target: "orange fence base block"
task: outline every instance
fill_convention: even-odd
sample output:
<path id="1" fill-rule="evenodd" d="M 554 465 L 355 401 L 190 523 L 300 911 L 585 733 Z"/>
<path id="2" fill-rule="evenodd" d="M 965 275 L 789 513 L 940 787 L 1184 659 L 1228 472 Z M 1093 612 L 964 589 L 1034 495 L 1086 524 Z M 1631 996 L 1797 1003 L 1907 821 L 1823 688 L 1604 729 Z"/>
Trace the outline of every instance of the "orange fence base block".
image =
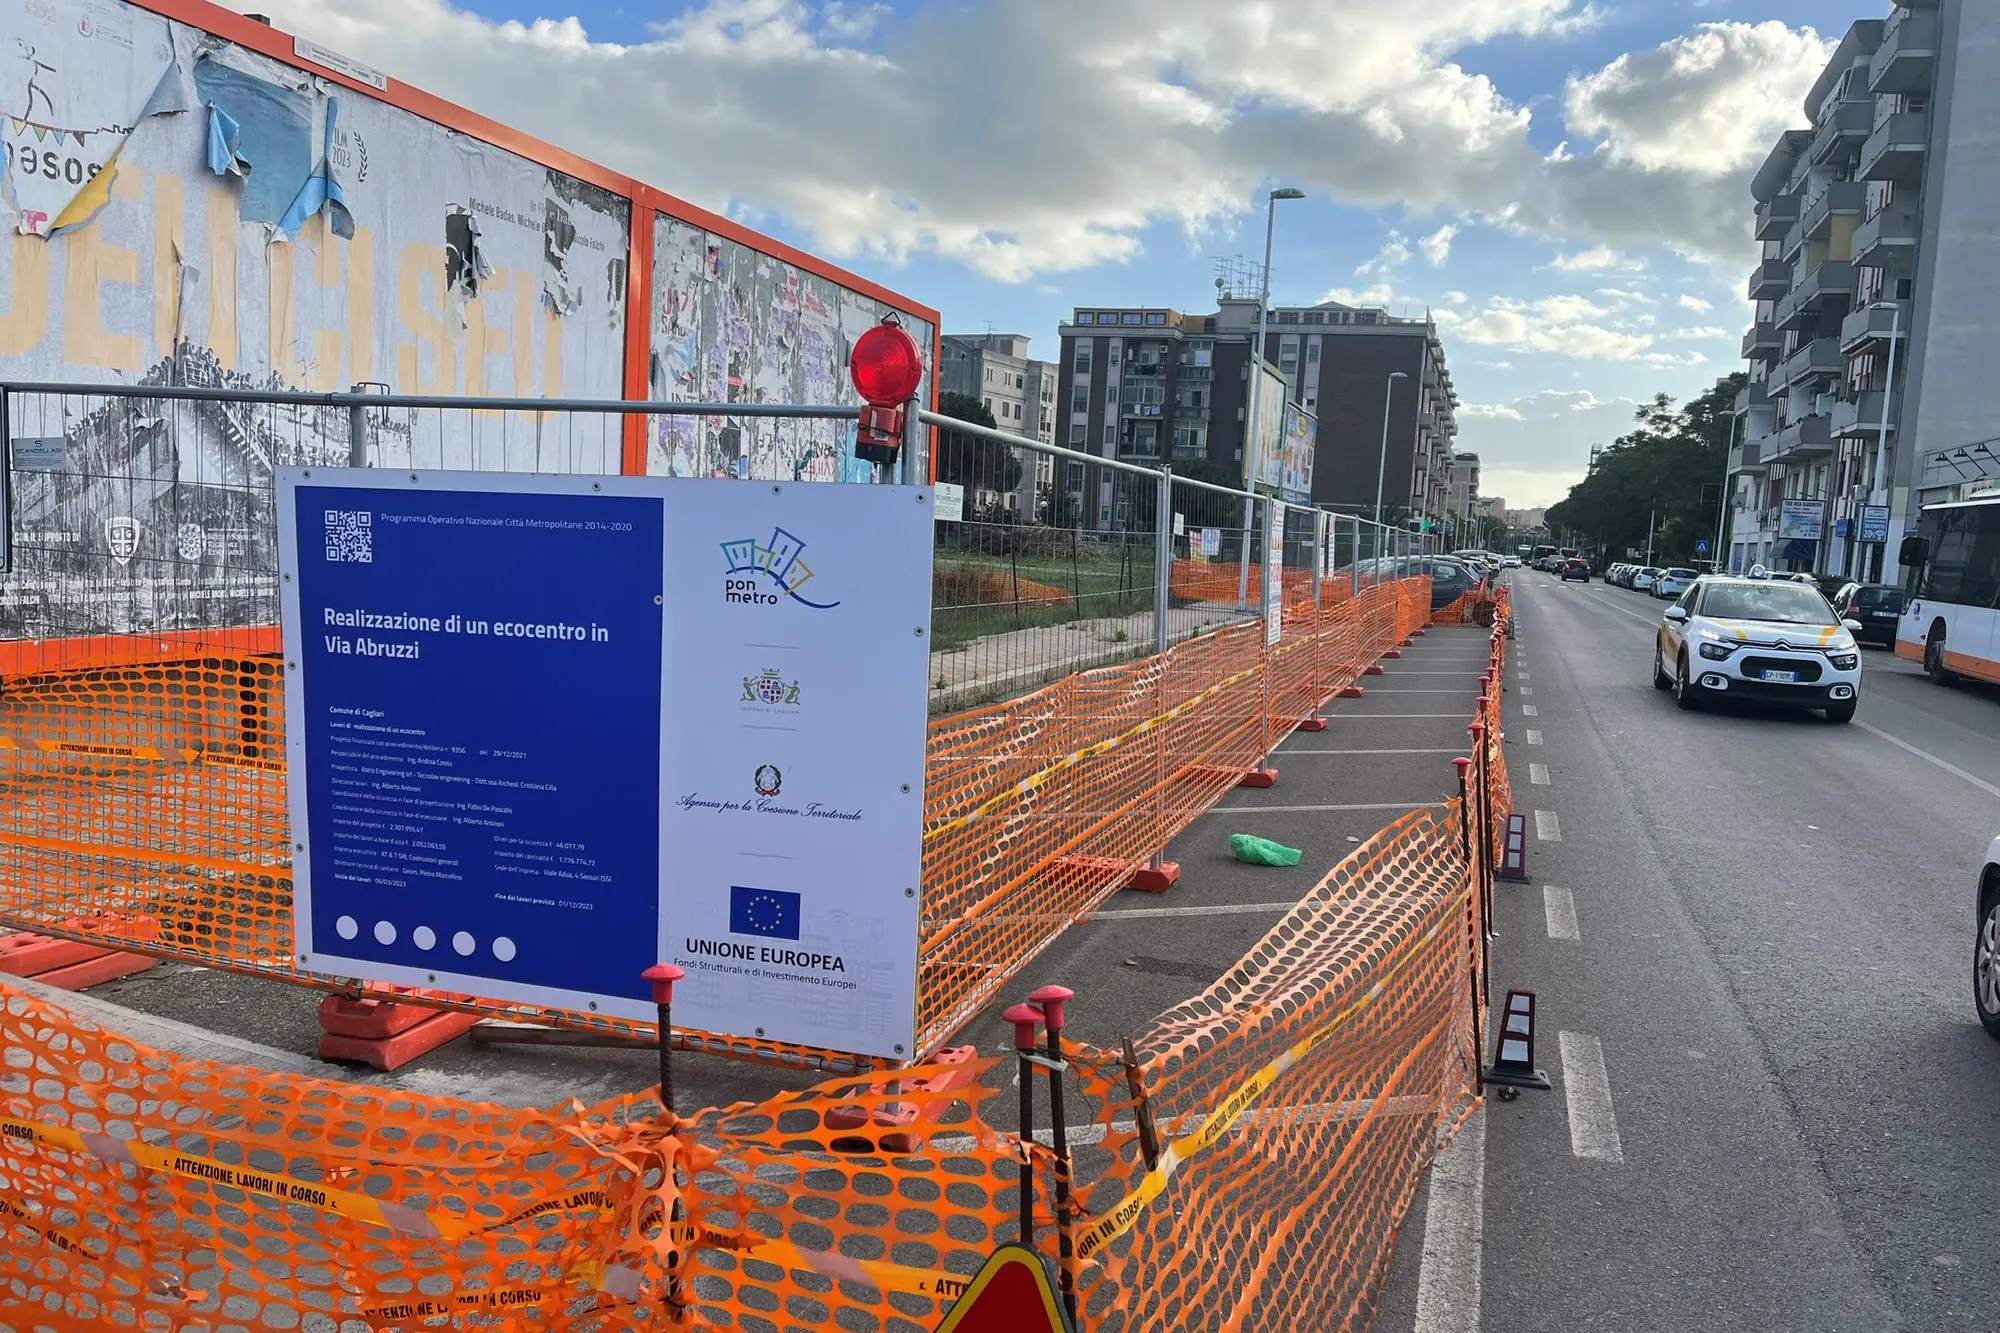
<path id="1" fill-rule="evenodd" d="M 1339 691 L 1337 697 L 1342 698 L 1357 698 L 1364 697 L 1366 693 L 1365 688 L 1359 685 L 1351 685 Z M 1379 669 L 1375 669 L 1375 674 L 1381 674 Z"/>
<path id="2" fill-rule="evenodd" d="M 1424 637 L 1428 630 L 1424 626 L 1413 630 L 1411 638 Z"/>
<path id="3" fill-rule="evenodd" d="M 1148 865 L 1140 868 L 1126 887 L 1135 891 L 1151 893 L 1165 893 L 1176 885 L 1181 874 L 1181 867 L 1179 863 L 1163 860 L 1158 867 Z"/>
<path id="4" fill-rule="evenodd" d="M 27 977 L 53 987 L 77 991 L 150 969 L 156 960 L 103 947 L 29 933 L 0 936 L 0 975 Z"/>
<path id="5" fill-rule="evenodd" d="M 823 1124 L 828 1130 L 856 1131 L 832 1141 L 834 1151 L 862 1154 L 908 1155 L 922 1150 L 926 1137 L 907 1128 L 921 1120 L 921 1107 L 916 1101 L 877 1106 L 847 1105 L 830 1107 L 823 1115 Z M 899 1092 L 926 1096 L 954 1091 L 968 1083 L 976 1071 L 977 1047 L 964 1046 L 942 1049 L 928 1063 L 939 1070 L 926 1076 L 876 1080 L 885 1086 L 894 1081 Z M 949 1104 L 938 1101 L 930 1101 L 933 1114 Z M 883 1128 L 894 1132 L 877 1134 Z"/>
<path id="6" fill-rule="evenodd" d="M 316 1053 L 321 1060 L 365 1064 L 381 1072 L 389 1072 L 456 1039 L 481 1021 L 479 1015 L 428 1011 L 431 1016 L 390 1036 L 379 1038 L 354 1037 L 329 1032 L 321 1038 Z"/>
<path id="7" fill-rule="evenodd" d="M 1279 780 L 1279 771 L 1271 768 L 1257 768 L 1247 772 L 1237 781 L 1237 786 L 1243 788 L 1266 789 L 1276 786 Z"/>
<path id="8" fill-rule="evenodd" d="M 1068 856 L 1049 863 L 1046 872 L 1059 876 L 1074 874 L 1092 878 L 1124 877 L 1120 887 L 1149 892 L 1163 892 L 1177 881 L 1180 871 L 1177 863 L 1165 862 L 1159 870 L 1145 864 L 1133 869 L 1131 861 L 1118 858 L 1086 856 Z"/>
<path id="9" fill-rule="evenodd" d="M 1399 659 L 1404 655 L 1399 647 L 1384 652 L 1382 656 L 1386 659 Z"/>
<path id="10" fill-rule="evenodd" d="M 389 1000 L 332 995 L 322 999 L 317 1015 L 323 1032 L 330 1035 L 361 1040 L 376 1041 L 395 1036 L 437 1016 L 440 1011 L 432 1007 L 401 1003 Z"/>
<path id="11" fill-rule="evenodd" d="M 1325 731 L 1328 725 L 1325 719 L 1317 716 L 1311 716 L 1296 721 L 1295 730 L 1303 732 L 1316 733 Z"/>
<path id="12" fill-rule="evenodd" d="M 1385 668 L 1378 663 L 1368 665 L 1364 670 L 1364 675 L 1381 675 L 1385 674 Z"/>

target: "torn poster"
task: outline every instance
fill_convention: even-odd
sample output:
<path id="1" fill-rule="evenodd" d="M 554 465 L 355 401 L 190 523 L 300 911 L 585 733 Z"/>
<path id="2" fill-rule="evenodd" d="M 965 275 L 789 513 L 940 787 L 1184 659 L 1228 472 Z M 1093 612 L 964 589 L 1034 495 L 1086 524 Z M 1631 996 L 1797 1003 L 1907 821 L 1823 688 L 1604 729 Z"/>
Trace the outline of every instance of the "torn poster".
<path id="1" fill-rule="evenodd" d="M 0 136 L 8 156 L 3 195 L 19 232 L 47 236 L 57 225 L 74 226 L 89 220 L 108 198 L 109 172 L 134 127 L 151 115 L 186 109 L 170 26 L 165 20 L 130 7 L 91 0 L 75 0 L 60 7 L 28 6 L 10 17 L 5 45 L 0 47 Z"/>
<path id="2" fill-rule="evenodd" d="M 195 62 L 193 80 L 201 105 L 224 112 L 237 129 L 229 148 L 238 159 L 247 162 L 240 209 L 241 220 L 279 225 L 313 170 L 314 156 L 312 148 L 313 99 L 309 91 L 297 91 L 252 75 L 206 53 Z"/>
<path id="3" fill-rule="evenodd" d="M 278 226 L 278 233 L 288 240 L 296 234 L 306 221 L 324 208 L 328 214 L 328 225 L 333 234 L 344 239 L 352 239 L 355 233 L 354 222 L 341 187 L 333 175 L 333 163 L 336 147 L 339 101 L 337 97 L 328 97 L 326 105 L 323 154 Z"/>

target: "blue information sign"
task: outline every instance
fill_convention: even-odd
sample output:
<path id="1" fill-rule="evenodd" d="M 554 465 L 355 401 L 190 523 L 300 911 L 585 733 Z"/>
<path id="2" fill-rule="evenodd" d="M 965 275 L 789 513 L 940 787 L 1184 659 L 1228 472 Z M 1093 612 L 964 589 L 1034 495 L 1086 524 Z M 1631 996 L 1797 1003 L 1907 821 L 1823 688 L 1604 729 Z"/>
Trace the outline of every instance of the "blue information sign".
<path id="1" fill-rule="evenodd" d="M 314 484 L 308 471 L 287 491 L 288 719 L 295 839 L 306 840 L 294 864 L 300 950 L 313 970 L 467 989 L 562 1004 L 606 994 L 645 998 L 641 972 L 658 958 L 663 506 L 656 496 L 590 494 L 591 478 L 539 479 L 540 490 L 478 489 L 489 477 L 446 491 L 342 472 L 336 485 Z"/>
<path id="2" fill-rule="evenodd" d="M 1711 550 L 1711 543 L 1706 539 L 1699 539 L 1695 542 L 1694 551 L 1697 556 L 1707 556 Z"/>
<path id="3" fill-rule="evenodd" d="M 1885 505 L 1863 505 L 1860 510 L 1859 531 L 1859 541 L 1866 543 L 1886 543 L 1889 537 L 1891 507 Z"/>

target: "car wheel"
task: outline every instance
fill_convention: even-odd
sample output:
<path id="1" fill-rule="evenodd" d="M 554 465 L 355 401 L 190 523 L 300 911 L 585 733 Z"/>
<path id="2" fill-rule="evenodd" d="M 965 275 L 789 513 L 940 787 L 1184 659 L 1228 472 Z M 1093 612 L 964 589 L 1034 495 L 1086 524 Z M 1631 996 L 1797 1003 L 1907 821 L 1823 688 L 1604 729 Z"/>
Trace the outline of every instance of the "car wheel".
<path id="1" fill-rule="evenodd" d="M 1683 652 L 1678 659 L 1674 680 L 1674 692 L 1677 705 L 1684 711 L 1691 711 L 1699 706 L 1698 687 L 1690 678 L 1688 660 Z"/>
<path id="2" fill-rule="evenodd" d="M 1976 940 L 1974 964 L 1974 992 L 1976 1008 L 1980 1021 L 1990 1035 L 2000 1040 L 2000 893 L 1989 892 L 1985 897 Z"/>
<path id="3" fill-rule="evenodd" d="M 1661 666 L 1662 657 L 1657 639 L 1652 652 L 1652 665 L 1653 685 L 1656 690 L 1665 690 L 1673 687 L 1675 681 Z"/>
<path id="4" fill-rule="evenodd" d="M 1945 667 L 1944 654 L 1946 635 L 1944 626 L 1941 622 L 1933 626 L 1927 639 L 1924 654 L 1924 667 L 1931 680 L 1938 685 L 1946 686 L 1956 683 L 1957 676 Z"/>
<path id="5" fill-rule="evenodd" d="M 1858 700 L 1850 700 L 1830 706 L 1824 711 L 1829 723 L 1840 724 L 1846 724 L 1851 722 L 1855 716 L 1858 704 Z"/>

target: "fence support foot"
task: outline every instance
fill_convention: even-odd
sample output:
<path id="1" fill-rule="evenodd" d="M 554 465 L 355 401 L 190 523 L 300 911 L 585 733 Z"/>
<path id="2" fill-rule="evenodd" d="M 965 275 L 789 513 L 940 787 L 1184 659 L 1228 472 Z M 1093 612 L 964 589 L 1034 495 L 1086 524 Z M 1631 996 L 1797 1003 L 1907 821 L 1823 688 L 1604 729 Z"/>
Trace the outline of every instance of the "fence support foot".
<path id="1" fill-rule="evenodd" d="M 315 1054 L 323 1060 L 365 1064 L 382 1072 L 392 1071 L 468 1032 L 481 1021 L 478 1015 L 448 1012 L 387 1000 L 330 996 L 323 1000 L 318 1013 L 323 1033 Z"/>
<path id="2" fill-rule="evenodd" d="M 1386 669 L 1378 663 L 1371 664 L 1364 668 L 1363 675 L 1384 675 Z M 1398 656 L 1401 654 L 1391 654 Z"/>
<path id="3" fill-rule="evenodd" d="M 1269 768 L 1258 768 L 1247 771 L 1239 780 L 1237 786 L 1243 788 L 1267 789 L 1275 786 L 1279 779 L 1279 771 Z"/>
<path id="4" fill-rule="evenodd" d="M 1126 887 L 1132 890 L 1150 893 L 1163 893 L 1174 887 L 1181 875 L 1180 863 L 1163 861 L 1157 866 L 1150 865 L 1142 867 L 1136 872 Z"/>
<path id="5" fill-rule="evenodd" d="M 1304 732 L 1315 733 L 1326 731 L 1328 725 L 1325 719 L 1317 716 L 1310 716 L 1298 721 L 1295 730 Z"/>
<path id="6" fill-rule="evenodd" d="M 1338 692 L 1337 698 L 1357 698 L 1364 697 L 1366 693 L 1365 688 L 1359 685 L 1353 685 L 1344 688 Z"/>

